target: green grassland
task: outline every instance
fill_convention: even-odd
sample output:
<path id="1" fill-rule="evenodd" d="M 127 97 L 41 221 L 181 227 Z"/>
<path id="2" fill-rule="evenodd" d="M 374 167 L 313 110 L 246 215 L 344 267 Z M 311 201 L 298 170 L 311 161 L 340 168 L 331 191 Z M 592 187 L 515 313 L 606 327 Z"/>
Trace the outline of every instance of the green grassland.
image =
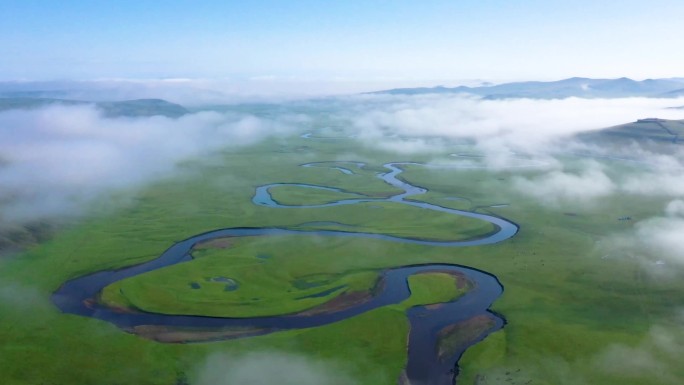
<path id="1" fill-rule="evenodd" d="M 458 277 L 452 274 L 436 272 L 428 272 L 426 273 L 416 274 L 408 277 L 408 282 L 411 292 L 411 296 L 401 304 L 406 308 L 421 305 L 427 305 L 439 303 L 450 302 L 465 294 L 473 285 L 469 282 L 464 282 L 461 286 L 458 281 L 466 278 Z"/>
<path id="2" fill-rule="evenodd" d="M 538 171 L 484 173 L 472 170 L 421 170 L 415 166 L 403 175 L 414 183 L 431 187 L 431 191 L 418 199 L 445 204 L 444 196 L 467 196 L 477 210 L 503 216 L 521 225 L 520 233 L 508 242 L 479 249 L 480 259 L 464 263 L 495 274 L 506 288 L 504 294 L 492 307 L 509 321 L 505 328 L 467 352 L 462 361 L 461 383 L 495 384 L 532 382 L 547 384 L 670 383 L 646 370 L 641 374 L 608 374 L 597 365 L 592 364 L 608 346 L 616 344 L 636 346 L 653 325 L 662 325 L 677 335 L 675 309 L 680 306 L 679 296 L 683 288 L 681 283 L 682 271 L 675 267 L 668 267 L 668 271 L 681 279 L 660 279 L 646 273 L 641 262 L 624 255 L 607 255 L 601 246 L 606 236 L 627 231 L 633 227 L 636 220 L 660 215 L 667 199 L 629 195 L 598 200 L 593 205 L 563 204 L 556 206 L 543 206 L 509 187 L 514 175 L 534 176 Z M 678 378 L 684 374 L 675 363 L 674 357 L 666 357 L 662 364 Z M 615 166 L 610 160 L 606 165 L 614 172 L 627 172 L 624 165 Z M 485 207 L 493 203 L 511 203 L 501 208 Z M 574 160 L 568 159 L 565 164 L 572 171 Z M 634 221 L 618 221 L 623 216 L 630 216 Z"/>
<path id="3" fill-rule="evenodd" d="M 360 244 L 351 250 L 340 245 L 330 244 L 326 250 L 321 250 L 320 240 L 305 236 L 265 237 L 261 239 L 242 239 L 229 249 L 215 249 L 190 263 L 176 265 L 140 276 L 118 282 L 105 290 L 103 300 L 120 305 L 130 305 L 146 311 L 170 314 L 191 314 L 217 316 L 248 317 L 294 313 L 305 310 L 330 300 L 345 291 L 370 291 L 379 277 L 377 271 L 364 270 L 346 271 L 330 260 L 343 260 L 350 257 L 348 253 L 363 252 Z M 215 276 L 234 278 L 239 284 L 239 289 L 226 292 L 224 284 L 209 281 Z M 322 297 L 305 298 L 335 288 L 340 288 Z M 199 288 L 190 287 L 193 281 Z"/>
<path id="4" fill-rule="evenodd" d="M 180 314 L 282 314 L 310 308 L 337 295 L 296 299 L 344 285 L 345 290 L 367 290 L 374 285 L 380 270 L 401 265 L 436 262 L 462 264 L 495 274 L 506 289 L 492 307 L 509 321 L 505 328 L 467 351 L 461 362 L 460 384 L 575 384 L 664 384 L 671 378 L 645 370 L 635 374 L 611 371 L 594 363 L 609 346 L 639 347 L 654 325 L 674 333 L 680 328 L 673 309 L 681 308 L 682 272 L 672 265 L 667 267 L 674 279 L 657 279 L 645 273 L 641 262 L 618 254 L 605 257 L 601 244 L 605 236 L 630 230 L 636 221 L 617 221 L 620 216 L 632 216 L 635 220 L 660 215 L 667 200 L 626 195 L 602 200 L 592 207 L 567 204 L 551 208 L 509 187 L 514 175 L 534 177 L 539 171 L 439 170 L 410 165 L 400 177 L 431 191 L 415 198 L 448 207 L 477 209 L 507 218 L 521 225 L 518 236 L 496 245 L 461 248 L 432 247 L 366 239 L 315 237 L 248 237 L 232 241 L 231 247 L 196 251 L 194 260 L 126 280 L 108 287 L 103 299 L 148 310 Z M 406 306 L 444 301 L 458 295 L 444 276 L 420 275 L 411 278 L 412 298 L 400 306 L 388 306 L 327 326 L 219 342 L 190 344 L 162 344 L 123 332 L 105 322 L 59 313 L 49 301 L 50 294 L 65 280 L 98 270 L 116 268 L 151 260 L 176 241 L 216 228 L 276 226 L 294 228 L 317 228 L 316 222 L 351 222 L 350 231 L 371 231 L 437 239 L 481 235 L 491 231 L 454 217 L 445 218 L 432 212 L 420 213 L 409 207 L 375 209 L 347 206 L 318 209 L 275 209 L 251 204 L 255 187 L 276 182 L 317 184 L 382 198 L 397 192 L 374 176 L 373 170 L 350 175 L 322 167 L 301 168 L 300 164 L 317 161 L 360 160 L 377 169 L 385 162 L 406 160 L 427 161 L 433 156 L 403 156 L 364 147 L 351 139 L 328 141 L 292 137 L 271 139 L 249 147 L 227 150 L 208 161 L 190 161 L 183 164 L 181 175 L 154 184 L 128 198 L 120 208 L 92 207 L 93 215 L 20 255 L 0 261 L 0 378 L 3 384 L 177 384 L 195 381 L 204 358 L 215 353 L 239 355 L 253 350 L 297 354 L 340 363 L 358 384 L 395 384 L 406 360 L 406 340 L 409 326 L 405 313 Z M 675 354 L 661 359 L 662 373 L 684 379 Z M 281 198 L 295 204 L 306 204 L 304 192 L 280 191 Z M 211 277 L 233 278 L 241 287 L 229 292 Z M 624 168 L 613 168 L 621 173 L 633 172 Z M 507 207 L 484 207 L 504 203 Z M 469 200 L 447 200 L 452 196 Z"/>
<path id="5" fill-rule="evenodd" d="M 322 189 L 306 188 L 299 186 L 293 186 L 286 185 L 271 187 L 269 191 L 273 199 L 280 204 L 289 206 L 306 205 L 316 205 L 343 200 L 364 198 L 365 196 L 357 193 L 349 192 L 324 190 Z"/>

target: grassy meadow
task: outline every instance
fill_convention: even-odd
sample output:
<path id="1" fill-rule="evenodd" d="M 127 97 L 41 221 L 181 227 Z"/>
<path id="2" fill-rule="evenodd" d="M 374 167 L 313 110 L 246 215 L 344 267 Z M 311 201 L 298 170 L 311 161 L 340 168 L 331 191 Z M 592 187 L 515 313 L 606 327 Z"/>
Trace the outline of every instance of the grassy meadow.
<path id="1" fill-rule="evenodd" d="M 460 248 L 414 245 L 367 239 L 296 236 L 248 237 L 230 240 L 221 246 L 195 250 L 193 260 L 112 284 L 102 294 L 102 301 L 159 313 L 247 317 L 298 312 L 326 302 L 344 291 L 370 291 L 383 269 L 410 264 L 438 262 L 470 266 L 496 275 L 506 290 L 491 308 L 508 319 L 505 327 L 466 352 L 460 363 L 459 384 L 625 384 L 662 384 L 684 375 L 676 355 L 659 354 L 660 376 L 651 371 L 624 372 L 605 359 L 607 349 L 623 346 L 626 352 L 642 349 L 654 326 L 678 334 L 679 323 L 672 311 L 680 306 L 684 283 L 681 270 L 669 269 L 678 279 L 657 279 L 645 272 L 643 262 L 620 255 L 607 254 L 602 246 L 607 236 L 631 230 L 638 219 L 661 215 L 667 199 L 629 195 L 607 198 L 592 205 L 546 205 L 510 186 L 515 176 L 535 177 L 539 170 L 432 169 L 411 164 L 400 177 L 431 192 L 411 199 L 502 216 L 520 225 L 520 232 L 512 239 L 493 245 Z M 336 229 L 442 240 L 467 239 L 492 232 L 488 223 L 392 203 L 372 202 L 349 206 L 303 209 L 268 208 L 251 203 L 255 187 L 278 182 L 320 185 L 343 189 L 344 193 L 281 186 L 273 189 L 273 198 L 286 205 L 313 204 L 365 196 L 386 197 L 398 192 L 374 176 L 389 161 L 448 161 L 448 155 L 402 155 L 370 148 L 350 138 L 337 140 L 307 139 L 297 136 L 273 138 L 247 147 L 229 149 L 206 160 L 185 162 L 177 176 L 157 182 L 123 199 L 120 207 L 93 206 L 92 215 L 20 254 L 0 261 L 0 381 L 5 385 L 142 384 L 176 385 L 197 383 L 204 360 L 215 354 L 238 356 L 261 351 L 294 354 L 339 364 L 360 385 L 396 384 L 405 364 L 408 323 L 404 310 L 415 305 L 443 302 L 460 296 L 453 275 L 433 273 L 410 277 L 411 298 L 402 304 L 388 306 L 327 326 L 210 343 L 163 344 L 126 333 L 105 322 L 60 313 L 50 302 L 50 294 L 68 279 L 99 270 L 120 268 L 153 259 L 175 242 L 206 231 L 231 227 L 271 227 Z M 343 163 L 334 164 L 355 171 L 351 176 L 329 167 L 299 167 L 306 162 L 362 161 L 368 164 L 363 170 Z M 632 173 L 630 167 L 605 161 L 604 167 L 617 173 Z M 227 290 L 221 277 L 236 281 L 237 290 Z M 575 158 L 564 159 L 572 170 Z M 635 220 L 618 221 L 627 215 Z"/>

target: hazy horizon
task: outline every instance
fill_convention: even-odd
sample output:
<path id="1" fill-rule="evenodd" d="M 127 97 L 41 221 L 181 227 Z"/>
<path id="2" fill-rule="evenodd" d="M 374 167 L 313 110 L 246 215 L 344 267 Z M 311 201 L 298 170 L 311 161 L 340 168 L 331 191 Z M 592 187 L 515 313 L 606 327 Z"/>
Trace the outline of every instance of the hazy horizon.
<path id="1" fill-rule="evenodd" d="M 255 4 L 239 2 L 204 2 L 190 6 L 180 1 L 119 2 L 102 5 L 79 1 L 66 2 L 5 1 L 0 19 L 0 51 L 4 53 L 0 69 L 0 81 L 20 80 L 41 81 L 60 79 L 80 80 L 113 79 L 184 79 L 222 81 L 248 88 L 245 84 L 258 88 L 321 84 L 319 92 L 349 92 L 364 83 L 410 86 L 456 85 L 466 79 L 500 82 L 524 80 L 553 80 L 571 77 L 615 78 L 624 76 L 637 79 L 681 77 L 684 58 L 670 41 L 679 33 L 678 17 L 684 10 L 684 4 L 673 0 L 659 0 L 647 3 L 631 0 L 615 5 L 583 1 L 573 3 L 526 1 L 513 4 L 499 0 L 485 3 L 472 1 L 455 3 L 439 0 L 417 3 L 403 1 L 370 3 L 355 1 L 324 5 L 311 1 L 283 4 L 271 0 Z"/>

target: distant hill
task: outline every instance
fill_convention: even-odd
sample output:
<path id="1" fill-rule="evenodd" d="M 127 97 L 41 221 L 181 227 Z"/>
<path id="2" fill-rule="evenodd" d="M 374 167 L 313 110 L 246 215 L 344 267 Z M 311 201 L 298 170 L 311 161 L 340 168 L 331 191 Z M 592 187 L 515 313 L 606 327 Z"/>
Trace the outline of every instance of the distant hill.
<path id="1" fill-rule="evenodd" d="M 95 104 L 104 111 L 107 116 L 148 116 L 161 115 L 173 118 L 177 118 L 186 114 L 189 112 L 183 106 L 160 99 L 139 99 L 133 100 L 113 102 L 99 102 Z"/>
<path id="2" fill-rule="evenodd" d="M 90 104 L 86 102 L 59 99 L 45 98 L 17 97 L 2 97 L 0 100 L 0 111 L 3 111 L 15 109 L 34 109 L 54 104 L 69 105 Z"/>
<path id="3" fill-rule="evenodd" d="M 159 115 L 174 118 L 187 114 L 189 111 L 182 106 L 160 99 L 142 99 L 121 101 L 103 102 L 93 102 L 63 99 L 49 98 L 17 97 L 0 98 L 0 111 L 15 109 L 33 109 L 51 105 L 83 105 L 92 104 L 103 111 L 106 117 L 131 117 L 154 116 Z"/>
<path id="4" fill-rule="evenodd" d="M 664 94 L 664 96 L 669 97 L 680 97 L 684 96 L 684 88 L 680 89 L 674 90 L 673 91 L 669 91 Z"/>
<path id="5" fill-rule="evenodd" d="M 643 143 L 649 142 L 654 145 L 663 144 L 669 144 L 684 145 L 684 120 L 669 120 L 654 118 L 647 118 L 638 120 L 634 122 L 599 130 L 582 133 L 575 136 L 579 139 L 589 143 L 600 144 L 611 143 L 616 145 L 632 141 Z"/>
<path id="6" fill-rule="evenodd" d="M 591 98 L 611 98 L 640 96 L 645 97 L 676 97 L 684 95 L 684 79 L 649 79 L 641 81 L 636 81 L 628 78 L 610 79 L 595 79 L 575 77 L 558 81 L 542 82 L 537 81 L 508 83 L 491 86 L 470 87 L 462 86 L 450 88 L 441 86 L 429 88 L 403 88 L 372 92 L 374 94 L 410 95 L 421 94 L 451 94 L 464 93 L 481 96 L 486 99 L 526 98 L 548 99 L 574 97 Z"/>

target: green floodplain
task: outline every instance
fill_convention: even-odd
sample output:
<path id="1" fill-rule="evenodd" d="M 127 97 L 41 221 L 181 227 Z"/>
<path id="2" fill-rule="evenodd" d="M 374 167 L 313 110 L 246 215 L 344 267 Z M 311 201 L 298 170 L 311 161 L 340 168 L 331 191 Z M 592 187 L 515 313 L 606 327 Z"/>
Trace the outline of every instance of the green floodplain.
<path id="1" fill-rule="evenodd" d="M 438 168 L 408 165 L 400 178 L 430 190 L 427 194 L 411 197 L 438 205 L 499 215 L 520 225 L 519 234 L 499 244 L 471 247 L 440 247 L 395 243 L 375 239 L 286 236 L 232 238 L 196 246 L 194 260 L 121 281 L 106 288 L 99 299 L 115 306 L 162 313 L 245 317 L 299 312 L 322 304 L 347 291 L 371 291 L 383 269 L 411 264 L 444 263 L 466 265 L 496 275 L 505 291 L 491 308 L 508 320 L 505 327 L 468 350 L 460 361 L 459 384 L 665 384 L 684 378 L 679 350 L 669 350 L 652 341 L 654 327 L 681 343 L 681 319 L 677 317 L 684 290 L 683 272 L 677 266 L 657 265 L 658 255 L 645 255 L 646 261 L 606 251 L 605 241 L 614 234 L 628 234 L 638 220 L 661 215 L 670 198 L 623 194 L 600 199 L 592 205 L 542 205 L 539 200 L 512 187 L 512 178 L 541 176 L 541 170 L 518 168 L 509 170 Z M 271 194 L 280 203 L 294 205 L 322 203 L 364 195 L 386 197 L 399 192 L 375 176 L 385 163 L 394 161 L 451 162 L 450 153 L 472 151 L 466 144 L 442 153 L 403 155 L 370 147 L 352 138 L 333 140 L 303 138 L 297 135 L 273 138 L 246 147 L 230 148 L 205 160 L 185 161 L 175 177 L 161 180 L 134 193 L 111 197 L 122 204 L 95 204 L 89 217 L 56 231 L 54 236 L 17 255 L 0 260 L 0 379 L 3 384 L 197 384 L 203 361 L 217 353 L 238 357 L 253 351 L 291 354 L 334 363 L 358 384 L 396 384 L 405 364 L 408 329 L 406 309 L 419 304 L 434 304 L 455 299 L 468 288 L 455 277 L 441 273 L 420 274 L 409 278 L 412 296 L 406 301 L 325 326 L 222 341 L 186 344 L 163 343 L 125 332 L 103 321 L 59 313 L 49 297 L 64 281 L 98 270 L 119 268 L 153 259 L 175 242 L 206 231 L 231 227 L 279 227 L 301 229 L 337 229 L 441 240 L 477 238 L 495 230 L 487 223 L 388 202 L 310 209 L 279 209 L 254 205 L 251 200 L 256 187 L 277 182 L 310 184 L 340 188 L 343 193 L 286 186 L 275 187 Z M 643 166 L 607 159 L 594 159 L 612 176 L 645 173 Z M 300 167 L 307 162 L 361 161 L 367 166 L 348 174 L 329 167 Z M 443 349 L 470 337 L 467 329 L 447 331 Z M 562 157 L 566 170 L 579 169 L 582 158 Z M 649 270 L 660 268 L 669 279 L 660 279 Z M 328 290 L 328 295 L 310 296 Z"/>

